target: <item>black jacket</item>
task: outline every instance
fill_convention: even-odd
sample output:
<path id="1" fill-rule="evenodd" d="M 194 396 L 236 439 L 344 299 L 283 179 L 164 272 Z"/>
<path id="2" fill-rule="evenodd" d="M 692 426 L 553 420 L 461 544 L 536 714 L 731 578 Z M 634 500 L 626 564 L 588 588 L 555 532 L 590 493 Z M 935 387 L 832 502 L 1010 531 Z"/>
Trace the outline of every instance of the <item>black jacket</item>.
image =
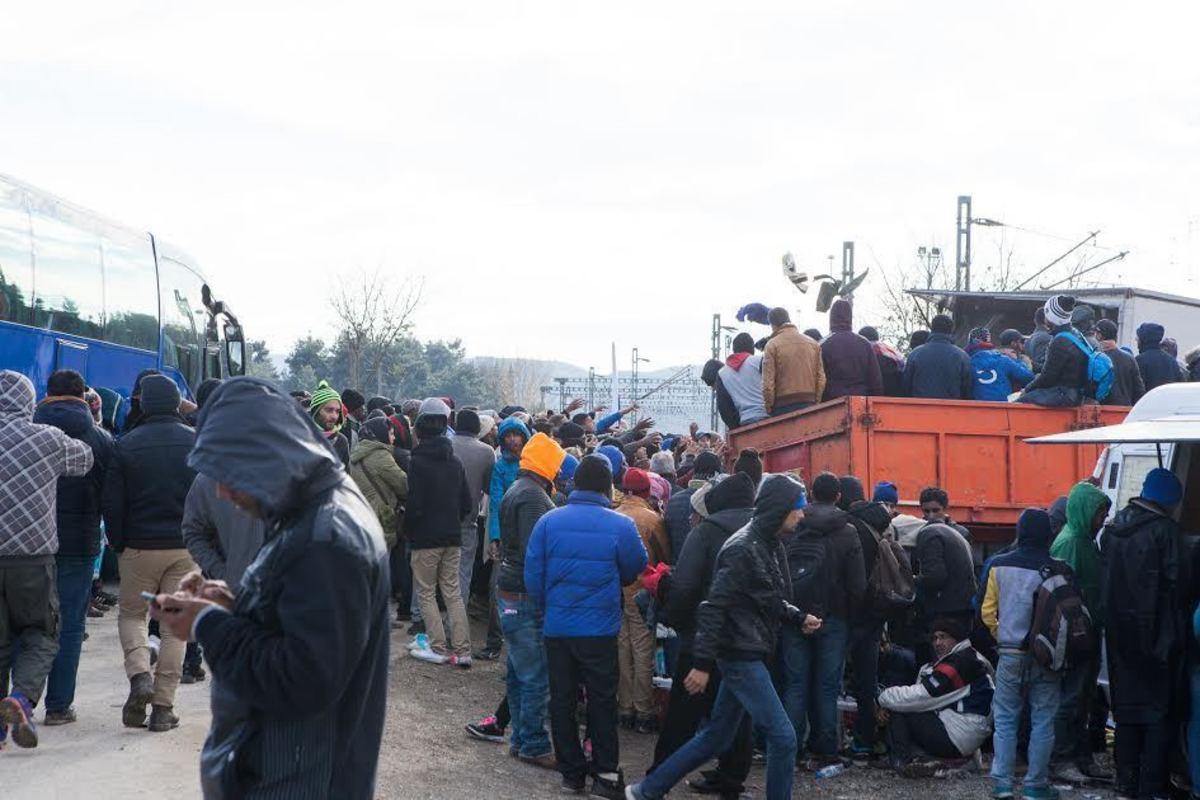
<path id="1" fill-rule="evenodd" d="M 799 544 L 801 537 L 815 535 L 827 538 L 826 567 L 831 570 L 829 584 L 830 593 L 823 610 L 825 617 L 847 620 L 860 605 L 866 590 L 866 576 L 863 553 L 857 530 L 850 522 L 850 515 L 833 505 L 813 502 L 804 510 L 805 518 L 801 526 L 788 541 L 789 558 L 791 549 Z"/>
<path id="2" fill-rule="evenodd" d="M 1054 328 L 1053 337 L 1047 349 L 1045 364 L 1040 373 L 1035 376 L 1034 380 L 1023 388 L 1027 392 L 1036 389 L 1060 387 L 1077 390 L 1085 395 L 1089 390 L 1088 369 L 1088 357 L 1072 340 L 1057 334 L 1074 330 L 1069 326 Z"/>
<path id="3" fill-rule="evenodd" d="M 666 614 L 670 624 L 677 632 L 681 649 L 690 652 L 695 634 L 696 614 L 700 604 L 705 599 L 712 580 L 718 554 L 729 537 L 748 524 L 752 516 L 755 491 L 753 481 L 746 475 L 740 473 L 722 480 L 706 497 L 706 506 L 710 512 L 687 537 L 676 564 L 667 577 Z M 663 586 L 660 581 L 660 599 Z"/>
<path id="4" fill-rule="evenodd" d="M 902 383 L 904 396 L 918 398 L 945 399 L 972 399 L 974 395 L 974 372 L 968 354 L 956 345 L 948 334 L 931 334 L 927 342 L 914 350 L 908 357 Z"/>
<path id="5" fill-rule="evenodd" d="M 728 539 L 719 551 L 707 597 L 701 604 L 696 617 L 696 634 L 694 644 L 694 663 L 697 669 L 710 672 L 718 657 L 738 660 L 765 660 L 775 653 L 780 623 L 802 624 L 805 614 L 790 603 L 791 585 L 783 546 L 778 536 L 780 526 L 803 490 L 798 482 L 785 475 L 773 475 L 764 481 L 755 502 L 754 516 L 748 524 Z"/>
<path id="6" fill-rule="evenodd" d="M 866 579 L 869 580 L 878 558 L 878 542 L 875 535 L 881 536 L 891 524 L 891 516 L 887 509 L 878 503 L 863 500 L 855 503 L 848 509 L 849 521 L 856 530 L 860 542 Z M 867 621 L 870 617 L 865 608 L 865 602 L 861 602 L 852 610 L 851 617 L 856 621 Z M 865 590 L 860 600 L 867 599 Z"/>
<path id="7" fill-rule="evenodd" d="M 472 502 L 463 465 L 453 452 L 451 441 L 442 435 L 421 441 L 411 453 L 408 491 L 404 519 L 404 531 L 411 549 L 416 550 L 461 546 L 461 524 L 471 514 Z"/>
<path id="8" fill-rule="evenodd" d="M 144 416 L 136 427 L 116 442 L 103 489 L 102 504 L 106 538 L 113 549 L 120 553 L 126 546 L 138 549 L 185 549 L 181 528 L 186 497 L 196 474 L 188 464 L 188 455 L 195 441 L 195 431 L 176 414 Z M 227 476 L 214 476 L 222 482 Z"/>
<path id="9" fill-rule="evenodd" d="M 517 478 L 505 493 L 500 506 L 501 560 L 497 586 L 499 590 L 518 593 L 525 593 L 524 574 L 525 555 L 534 526 L 548 512 L 556 508 L 548 492 L 552 485 L 543 478 L 527 470 L 520 470 Z"/>
<path id="10" fill-rule="evenodd" d="M 924 526 L 918 533 L 915 555 L 916 584 L 921 611 L 928 621 L 944 615 L 971 616 L 976 588 L 976 579 L 970 545 L 958 531 L 946 524 L 936 523 Z"/>
<path id="11" fill-rule="evenodd" d="M 199 417 L 196 446 L 188 462 L 196 469 L 256 498 L 263 512 L 267 539 L 245 574 L 232 611 L 208 610 L 195 627 L 213 674 L 211 727 L 201 755 L 201 785 L 207 800 L 242 798 L 372 798 L 385 714 L 390 634 L 388 607 L 390 585 L 386 545 L 375 514 L 299 406 L 268 383 L 252 378 L 233 378 L 213 391 Z"/>
<path id="12" fill-rule="evenodd" d="M 56 513 L 58 544 L 58 555 L 92 557 L 100 553 L 101 497 L 105 477 L 113 449 L 112 437 L 94 422 L 86 402 L 78 398 L 68 397 L 44 400 L 34 413 L 33 422 L 51 425 L 58 428 L 72 438 L 87 443 L 93 452 L 93 466 L 86 475 L 79 477 L 60 477 L 57 486 Z"/>
<path id="13" fill-rule="evenodd" d="M 1139 354 L 1136 358 L 1144 383 L 1147 392 L 1161 385 L 1180 382 L 1184 376 L 1175 358 L 1161 348 L 1158 344 L 1139 343 Z"/>
<path id="14" fill-rule="evenodd" d="M 1145 386 L 1138 363 L 1133 356 L 1119 348 L 1105 351 L 1114 366 L 1114 381 L 1109 396 L 1103 401 L 1105 405 L 1132 406 L 1140 399 L 1145 392 Z"/>
<path id="15" fill-rule="evenodd" d="M 691 531 L 691 516 L 693 512 L 691 505 L 691 499 L 696 490 L 689 487 L 685 489 L 675 489 L 668 502 L 664 515 L 664 520 L 667 530 L 671 548 L 671 564 L 677 563 L 686 541 Z"/>
<path id="16" fill-rule="evenodd" d="M 1171 712 L 1181 710 L 1183 653 L 1187 635 L 1182 602 L 1179 525 L 1158 506 L 1138 498 L 1119 512 L 1100 537 L 1103 571 L 1103 606 L 1113 714 L 1118 724 L 1146 724 L 1166 720 Z"/>

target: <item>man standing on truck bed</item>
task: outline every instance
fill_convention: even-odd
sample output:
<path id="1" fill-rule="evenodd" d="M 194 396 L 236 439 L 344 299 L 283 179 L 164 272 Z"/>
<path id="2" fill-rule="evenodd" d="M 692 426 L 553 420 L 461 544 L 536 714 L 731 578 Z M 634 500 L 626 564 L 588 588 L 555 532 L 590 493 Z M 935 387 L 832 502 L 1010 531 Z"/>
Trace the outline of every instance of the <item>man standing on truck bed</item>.
<path id="1" fill-rule="evenodd" d="M 814 340 L 798 331 L 785 308 L 777 307 L 768 312 L 768 320 L 772 327 L 772 334 L 764 350 L 762 363 L 763 399 L 768 413 L 775 416 L 802 409 L 819 402 L 823 396 L 826 382 L 820 347 Z"/>
<path id="2" fill-rule="evenodd" d="M 969 356 L 953 342 L 953 320 L 947 315 L 936 315 L 931 323 L 932 333 L 927 342 L 914 350 L 908 358 L 903 377 L 903 394 L 908 397 L 934 399 L 968 400 L 974 397 L 974 373 Z"/>
<path id="3" fill-rule="evenodd" d="M 846 396 L 877 396 L 883 394 L 883 384 L 879 364 L 872 343 L 852 330 L 853 314 L 851 303 L 843 298 L 833 303 L 830 313 L 830 335 L 820 343 L 823 366 L 827 380 L 823 400 L 830 400 Z"/>

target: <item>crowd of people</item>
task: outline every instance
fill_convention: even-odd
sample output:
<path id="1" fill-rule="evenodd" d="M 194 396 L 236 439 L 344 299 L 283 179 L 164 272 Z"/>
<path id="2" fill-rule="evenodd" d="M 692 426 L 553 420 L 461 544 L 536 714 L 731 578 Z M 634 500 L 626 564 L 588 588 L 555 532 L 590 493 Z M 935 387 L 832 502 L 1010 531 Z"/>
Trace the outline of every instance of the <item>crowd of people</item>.
<path id="1" fill-rule="evenodd" d="M 1131 407 L 1144 393 L 1163 384 L 1200 380 L 1200 346 L 1180 360 L 1178 346 L 1161 325 L 1148 321 L 1137 328 L 1138 354 L 1118 344 L 1118 325 L 1067 294 L 1050 297 L 1036 313 L 1029 336 L 1016 329 L 1004 329 L 995 341 L 988 327 L 969 330 L 964 348 L 955 343 L 953 319 L 944 313 L 931 318 L 929 327 L 910 334 L 907 355 L 881 338 L 877 329 L 868 325 L 854 332 L 852 303 L 841 298 L 831 305 L 829 334 L 812 329 L 800 333 L 784 308 L 770 309 L 762 320 L 772 328 L 770 336 L 756 341 L 750 333 L 738 333 L 724 362 L 713 359 L 704 366 L 702 379 L 717 392 L 719 416 L 732 429 L 847 395 L 1030 403 L 1045 406 L 1076 406 L 1088 402 Z"/>
<path id="2" fill-rule="evenodd" d="M 391 637 L 406 632 L 409 657 L 444 669 L 504 659 L 506 683 L 494 713 L 464 727 L 473 739 L 506 744 L 513 758 L 560 773 L 563 790 L 600 797 L 657 800 L 686 778 L 696 792 L 738 798 L 756 759 L 766 763 L 766 797 L 790 798 L 795 772 L 870 763 L 916 778 L 963 766 L 990 750 L 994 798 L 1013 797 L 1018 758 L 1028 764 L 1020 790 L 1027 799 L 1056 797 L 1052 781 L 1114 780 L 1122 798 L 1166 797 L 1171 755 L 1190 745 L 1192 772 L 1200 768 L 1200 710 L 1189 675 L 1200 674 L 1197 567 L 1173 516 L 1183 489 L 1169 469 L 1151 470 L 1138 497 L 1114 515 L 1103 491 L 1084 481 L 1048 509 L 1025 509 L 1010 548 L 988 555 L 948 514 L 951 499 L 937 486 L 919 492 L 920 518 L 902 513 L 897 485 L 884 479 L 868 490 L 855 475 L 769 473 L 756 450 L 731 451 L 716 433 L 660 431 L 635 408 L 484 409 L 441 397 L 395 401 L 322 384 L 289 397 L 269 382 L 248 378 L 205 381 L 187 401 L 170 378 L 150 369 L 139 375 L 127 406 L 113 410 L 71 369 L 51 374 L 39 403 L 28 377 L 0 370 L 0 745 L 37 746 L 36 705 L 48 726 L 76 722 L 75 683 L 87 618 L 112 604 L 97 578 L 105 548 L 117 554 L 118 627 L 128 691 L 120 723 L 161 733 L 179 725 L 173 701 L 179 684 L 212 678 L 212 722 L 200 762 L 207 796 L 371 796 L 384 719 Z M 1142 325 L 1137 358 L 1115 347 L 1115 326 L 1061 295 L 1048 300 L 1032 336 L 974 330 L 964 351 L 941 315 L 905 357 L 868 327 L 854 333 L 850 303 L 834 303 L 829 336 L 799 332 L 781 308 L 768 311 L 772 334 L 764 343 L 739 333 L 728 360 L 705 368 L 727 425 L 737 427 L 849 394 L 1060 403 L 1133 401 L 1150 387 L 1187 378 L 1156 325 Z M 656 737 L 652 763 L 636 781 L 622 768 L 619 730 Z M 1114 777 L 1097 760 L 1110 714 L 1116 725 Z M 474 603 L 487 620 L 486 641 L 473 642 L 468 613 Z M 853 698 L 853 713 L 838 710 L 844 691 Z M 1187 743 L 1177 733 L 1192 714 Z M 1108 682 L 1099 682 L 1104 647 Z"/>

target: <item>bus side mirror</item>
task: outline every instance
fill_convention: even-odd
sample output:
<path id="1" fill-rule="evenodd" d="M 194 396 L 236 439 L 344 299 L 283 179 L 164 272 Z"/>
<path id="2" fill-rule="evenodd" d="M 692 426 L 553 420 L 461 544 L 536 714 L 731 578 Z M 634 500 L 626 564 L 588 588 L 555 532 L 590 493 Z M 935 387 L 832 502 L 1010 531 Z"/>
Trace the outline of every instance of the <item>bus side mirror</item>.
<path id="1" fill-rule="evenodd" d="M 224 329 L 226 340 L 225 344 L 227 361 L 230 375 L 245 375 L 245 345 L 243 335 L 239 325 L 226 325 Z"/>

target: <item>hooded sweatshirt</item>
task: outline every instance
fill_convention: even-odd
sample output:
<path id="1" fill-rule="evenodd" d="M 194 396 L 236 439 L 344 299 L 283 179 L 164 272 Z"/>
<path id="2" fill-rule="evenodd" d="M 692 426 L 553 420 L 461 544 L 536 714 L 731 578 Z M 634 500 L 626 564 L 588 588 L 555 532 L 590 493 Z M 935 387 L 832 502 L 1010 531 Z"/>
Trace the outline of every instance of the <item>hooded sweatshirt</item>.
<path id="1" fill-rule="evenodd" d="M 198 617 L 193 629 L 213 673 L 210 731 L 201 754 L 201 785 L 206 798 L 254 796 L 264 792 L 279 797 L 335 796 L 365 800 L 372 797 L 385 713 L 390 633 L 388 561 L 383 536 L 374 513 L 297 403 L 266 381 L 237 376 L 216 389 L 199 416 L 196 441 L 188 462 L 193 469 L 256 499 L 266 527 L 266 541 L 246 573 L 232 611 L 213 606 Z"/>
<path id="2" fill-rule="evenodd" d="M 0 487 L 0 563 L 10 559 L 50 560 L 58 549 L 57 526 L 57 483 L 60 476 L 83 476 L 92 468 L 94 461 L 92 450 L 86 443 L 72 438 L 57 427 L 32 423 L 35 393 L 32 384 L 26 376 L 4 369 L 0 374 Z"/>
<path id="3" fill-rule="evenodd" d="M 1018 519 L 1016 548 L 1011 551 L 994 557 L 984 576 L 985 593 L 981 608 L 981 617 L 996 640 L 1002 652 L 1022 652 L 1026 650 L 1026 641 L 1030 628 L 1036 591 L 1042 580 L 1039 570 L 1055 563 L 1049 552 L 1051 529 L 1048 515 L 1042 509 L 1026 509 Z M 1067 572 L 1067 565 L 1057 562 L 1057 567 Z"/>
<path id="4" fill-rule="evenodd" d="M 726 364 L 718 371 L 718 379 L 727 393 L 735 408 L 739 425 L 746 425 L 760 421 L 768 416 L 763 399 L 762 372 L 762 356 L 745 353 L 733 353 L 726 360 Z"/>
<path id="5" fill-rule="evenodd" d="M 883 394 L 883 383 L 879 363 L 872 345 L 867 339 L 853 331 L 852 305 L 845 300 L 834 301 L 830 314 L 831 333 L 820 344 L 824 370 L 827 381 L 823 399 L 827 401 L 844 396 L 875 396 Z"/>
<path id="6" fill-rule="evenodd" d="M 984 401 L 1006 402 L 1012 393 L 1034 379 L 1034 374 L 1023 363 L 999 350 L 994 349 L 990 343 L 982 342 L 969 354 L 974 375 L 974 399 Z"/>
<path id="7" fill-rule="evenodd" d="M 1181 381 L 1182 376 L 1178 363 L 1173 356 L 1163 350 L 1161 346 L 1165 333 L 1164 327 L 1156 323 L 1148 322 L 1140 325 L 1137 330 L 1137 334 L 1139 354 L 1136 358 L 1147 392 L 1162 385 Z"/>
<path id="8" fill-rule="evenodd" d="M 489 490 L 488 541 L 497 541 L 501 537 L 499 511 L 501 502 L 508 489 L 516 479 L 520 466 L 520 455 L 511 453 L 504 443 L 505 435 L 511 432 L 517 432 L 522 434 L 526 443 L 531 439 L 531 432 L 519 419 L 510 416 L 501 423 L 498 432 L 499 454 L 492 469 Z"/>
<path id="9" fill-rule="evenodd" d="M 1094 622 L 1099 625 L 1101 575 L 1102 569 L 1099 550 L 1091 524 L 1099 509 L 1108 507 L 1109 499 L 1100 489 L 1085 480 L 1075 485 L 1069 493 L 1066 507 L 1067 523 L 1054 540 L 1050 550 L 1050 555 L 1070 566 L 1075 575 L 1075 584 L 1081 592 Z"/>

